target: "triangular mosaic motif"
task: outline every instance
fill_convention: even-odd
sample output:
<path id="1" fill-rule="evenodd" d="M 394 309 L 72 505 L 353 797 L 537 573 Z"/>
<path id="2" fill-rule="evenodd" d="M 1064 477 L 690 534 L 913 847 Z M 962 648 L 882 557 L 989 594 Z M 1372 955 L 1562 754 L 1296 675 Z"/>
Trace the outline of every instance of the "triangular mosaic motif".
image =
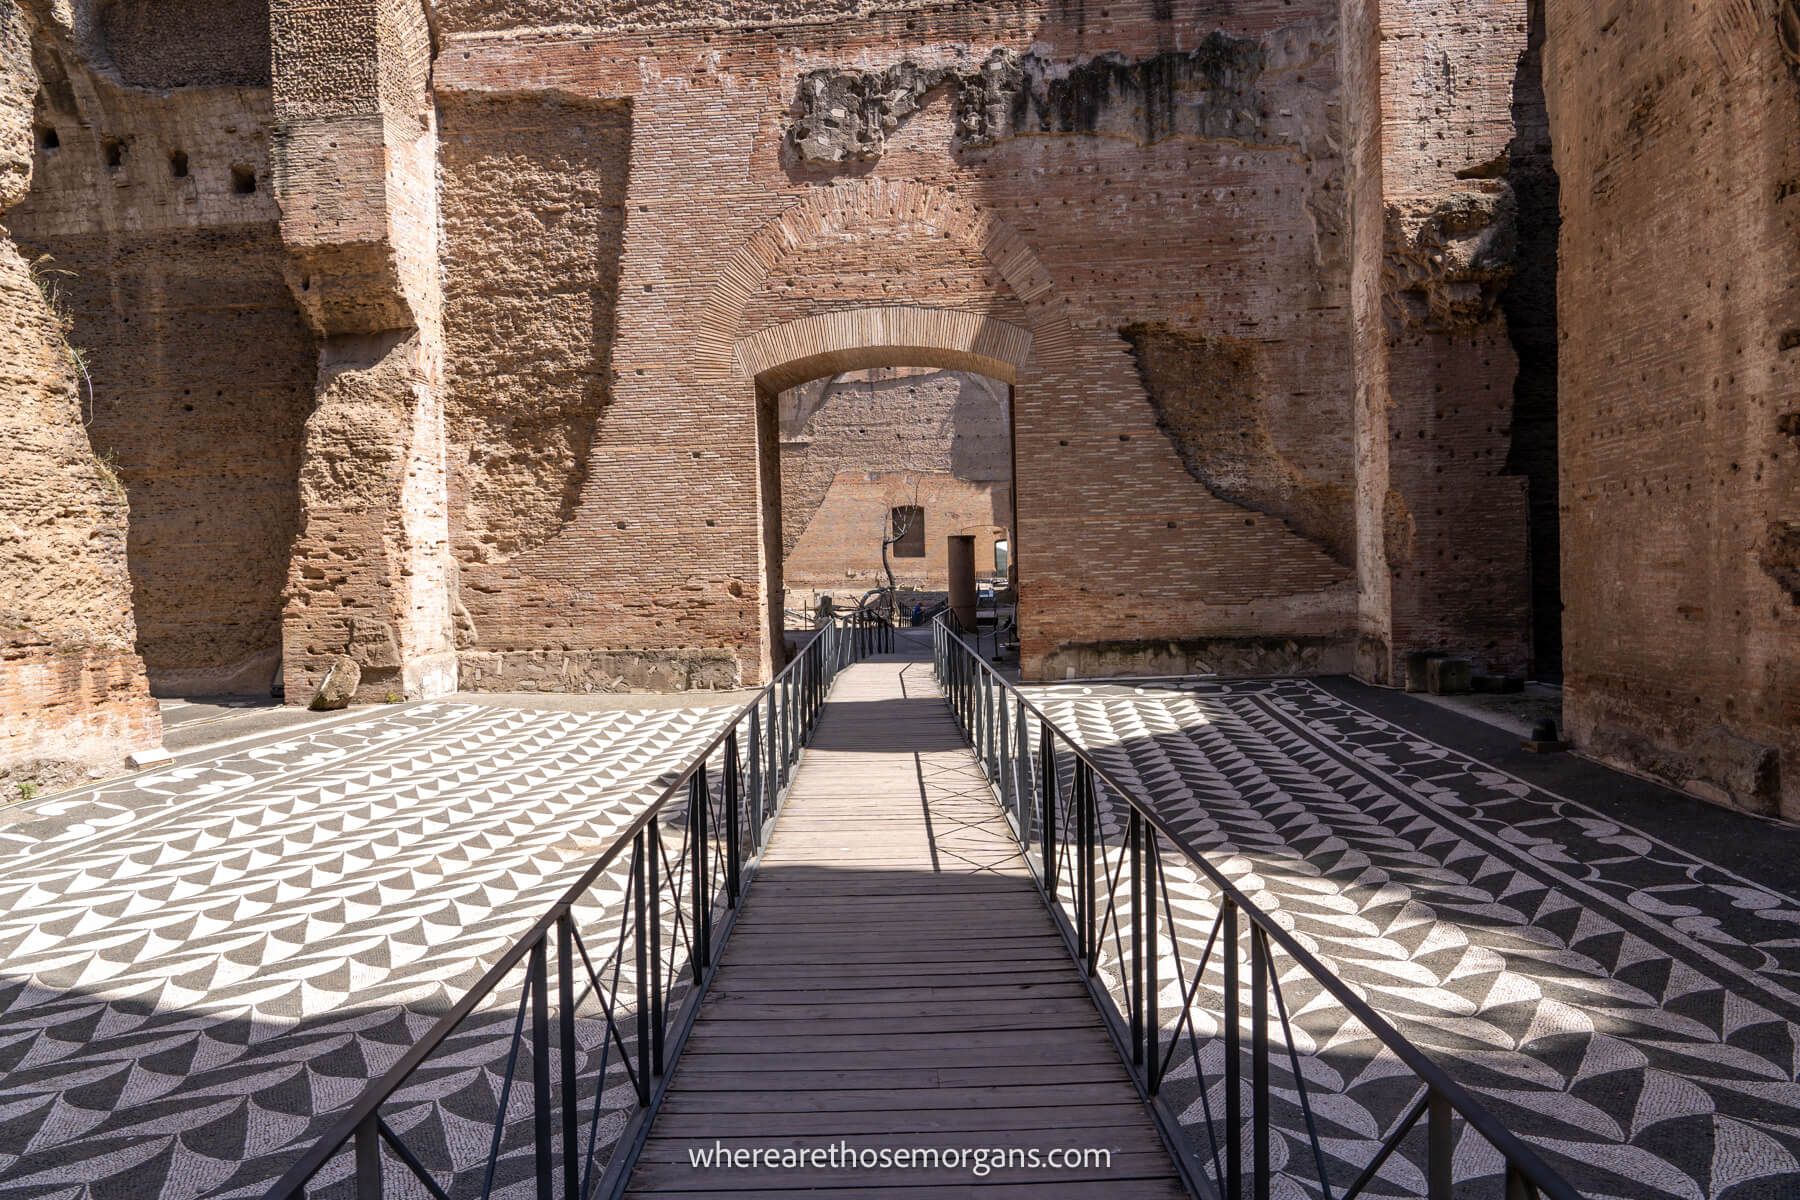
<path id="1" fill-rule="evenodd" d="M 582 714 L 429 703 L 10 811 L 0 842 L 0 1197 L 187 1200 L 204 1196 L 256 1196 L 372 1080 L 388 1068 L 660 790 L 662 774 L 693 756 L 734 710 L 719 708 Z M 516 986 L 448 1042 L 389 1117 L 436 1164 L 484 1163 Z M 314 1194 L 331 1196 L 344 1171 L 334 1163 Z M 583 1046 L 599 1044 L 599 1021 L 581 1021 Z M 495 1196 L 516 1190 L 517 1170 L 503 1169 Z M 521 1152 L 509 1135 L 502 1162 L 513 1167 Z"/>
<path id="2" fill-rule="evenodd" d="M 1166 686 L 1059 686 L 1031 690 L 1052 720 L 1076 736 L 1121 783 L 1151 800 L 1179 833 L 1302 943 L 1591 1198 L 1775 1199 L 1800 1195 L 1800 902 L 1384 721 L 1303 680 Z M 1279 1024 L 1276 1028 L 1276 1157 L 1288 1195 L 1318 1196 L 1319 1163 L 1339 1194 L 1418 1093 L 1416 1079 L 1294 965 L 1275 959 L 1322 1154 L 1315 1156 Z M 1194 1000 L 1196 1038 L 1178 1056 L 1168 1089 L 1206 1160 L 1223 1136 L 1223 1041 L 1217 1037 L 1221 977 L 1216 956 Z M 1166 848 L 1170 913 L 1189 980 L 1217 913 L 1212 890 Z M 1422 1138 L 1416 1133 L 1365 1194 L 1396 1197 L 1421 1195 Z M 1478 1137 L 1463 1137 L 1454 1163 L 1460 1184 L 1494 1175 L 1500 1160 Z M 1173 1030 L 1183 1005 L 1174 953 L 1163 954 L 1160 1017 Z M 1104 839 L 1120 842 L 1120 806 L 1103 805 Z M 1116 977 L 1120 954 L 1110 946 L 1103 972 Z M 1129 929 L 1130 907 L 1122 896 L 1117 916 Z M 1195 1045 L 1208 1094 L 1196 1084 Z"/>

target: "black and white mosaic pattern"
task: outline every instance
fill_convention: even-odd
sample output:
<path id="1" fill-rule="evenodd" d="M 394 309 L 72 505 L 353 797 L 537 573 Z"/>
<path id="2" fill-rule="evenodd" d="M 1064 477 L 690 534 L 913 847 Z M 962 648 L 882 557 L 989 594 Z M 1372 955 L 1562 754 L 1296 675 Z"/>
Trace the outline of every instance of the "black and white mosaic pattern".
<path id="1" fill-rule="evenodd" d="M 1034 688 L 1034 698 L 1132 790 L 1152 798 L 1182 835 L 1399 1029 L 1590 1197 L 1744 1200 L 1800 1196 L 1800 903 L 1583 806 L 1413 734 L 1304 681 Z M 1340 1194 L 1418 1092 L 1415 1077 L 1287 959 L 1275 960 L 1333 1194 Z M 1206 1103 L 1186 1053 L 1168 1085 L 1208 1162 L 1223 1134 L 1217 969 L 1194 1000 Z M 1277 1196 L 1320 1196 L 1319 1171 L 1278 1024 L 1276 1037 Z M 1217 910 L 1211 890 L 1168 851 L 1170 905 L 1190 977 Z M 1422 1132 L 1417 1130 L 1367 1194 L 1421 1195 Z M 1479 1137 L 1462 1137 L 1455 1157 L 1459 1192 L 1494 1179 L 1499 1160 Z M 1183 1006 L 1173 961 L 1165 957 L 1159 1009 L 1168 1028 Z M 1105 833 L 1117 844 L 1116 806 Z"/>
<path id="2" fill-rule="evenodd" d="M 372 1079 L 392 1064 L 658 792 L 662 774 L 692 757 L 734 710 L 717 708 L 583 714 L 428 703 L 15 810 L 0 831 L 0 1197 L 100 1200 L 256 1195 Z M 431 1103 L 395 1120 L 406 1130 L 429 1116 L 435 1145 L 458 1164 L 485 1159 L 488 1122 L 453 1114 L 494 1109 L 499 1068 L 493 1019 L 473 1021 L 470 1040 L 423 1081 Z"/>

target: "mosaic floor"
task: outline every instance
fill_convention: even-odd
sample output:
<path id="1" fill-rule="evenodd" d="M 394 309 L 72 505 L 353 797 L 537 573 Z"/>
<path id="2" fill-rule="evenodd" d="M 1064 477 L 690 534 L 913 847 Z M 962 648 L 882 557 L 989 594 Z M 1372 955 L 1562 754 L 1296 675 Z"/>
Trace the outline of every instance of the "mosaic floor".
<path id="1" fill-rule="evenodd" d="M 657 773 L 691 755 L 733 710 L 722 708 L 581 714 L 428 703 L 6 812 L 0 842 L 0 1197 L 185 1200 L 202 1196 L 259 1195 L 282 1165 L 433 1021 L 657 792 Z M 452 1089 L 488 1091 L 489 1063 L 467 1065 Z"/>
<path id="2" fill-rule="evenodd" d="M 393 1061 L 656 789 L 656 773 L 714 732 L 728 709 L 589 714 L 415 705 L 0 814 L 0 1200 L 254 1197 L 361 1087 Z M 1040 689 L 1042 701 L 1246 891 L 1592 1197 L 1772 1200 L 1800 1193 L 1800 902 L 1382 720 L 1309 683 Z M 1299 974 L 1278 963 L 1328 1177 L 1338 1195 L 1415 1092 L 1413 1080 Z M 492 1105 L 497 1076 L 488 1020 L 425 1081 L 432 1103 L 394 1119 L 458 1164 L 483 1158 L 483 1123 L 455 1115 L 471 1096 Z M 1281 1196 L 1320 1195 L 1292 1074 L 1275 1070 Z M 1219 1136 L 1221 1048 L 1202 1019 L 1204 1101 L 1190 1060 L 1168 1082 L 1206 1157 Z M 1169 858 L 1172 905 L 1191 965 L 1215 912 L 1208 889 Z M 1408 1144 L 1368 1194 L 1417 1195 L 1417 1146 Z M 1455 1167 L 1465 1186 L 1492 1175 L 1492 1154 L 1465 1137 Z M 1204 981 L 1196 1011 L 1216 1010 L 1216 973 Z M 1161 999 L 1166 1023 L 1182 1000 L 1170 984 Z"/>
<path id="3" fill-rule="evenodd" d="M 1275 913 L 1315 956 L 1359 986 L 1367 1000 L 1591 1197 L 1741 1200 L 1800 1196 L 1800 902 L 1416 735 L 1304 681 L 1169 686 L 1054 687 L 1035 691 L 1052 720 L 1075 732 L 1124 783 L 1155 797 L 1170 822 L 1260 906 Z M 1328 1177 L 1339 1195 L 1416 1093 L 1416 1081 L 1294 967 L 1277 958 Z M 1277 1164 L 1289 1197 L 1319 1196 L 1317 1165 L 1286 1062 L 1276 1067 Z M 1224 1133 L 1205 1116 L 1221 1114 L 1223 1047 L 1203 1017 L 1201 1061 L 1209 1092 L 1203 1105 L 1190 1058 L 1170 1083 L 1205 1159 Z M 1187 871 L 1171 870 L 1169 884 L 1190 970 L 1217 911 L 1208 888 Z M 1420 1195 L 1418 1131 L 1407 1153 L 1396 1156 L 1368 1194 Z M 1492 1176 L 1499 1160 L 1477 1138 L 1462 1138 L 1455 1165 L 1460 1185 Z M 1161 999 L 1165 1026 L 1180 1012 L 1181 995 L 1168 984 Z M 1196 1008 L 1216 1010 L 1217 974 L 1205 982 Z"/>

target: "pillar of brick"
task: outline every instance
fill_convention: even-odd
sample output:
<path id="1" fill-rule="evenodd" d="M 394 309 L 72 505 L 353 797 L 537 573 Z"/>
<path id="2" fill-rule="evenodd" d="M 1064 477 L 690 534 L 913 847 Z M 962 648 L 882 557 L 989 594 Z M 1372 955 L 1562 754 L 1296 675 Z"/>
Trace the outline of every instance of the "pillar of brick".
<path id="1" fill-rule="evenodd" d="M 1556 0 L 1548 6 L 1545 78 L 1562 188 L 1560 421 L 1567 731 L 1583 752 L 1662 777 L 1698 796 L 1800 821 L 1800 184 L 1800 6 L 1792 1 L 1696 5 L 1659 0 L 1619 4 Z"/>
<path id="2" fill-rule="evenodd" d="M 1514 81 L 1526 43 L 1526 6 L 1432 0 L 1345 0 L 1342 26 L 1346 108 L 1351 135 L 1350 196 L 1358 464 L 1359 674 L 1376 682 L 1401 684 L 1408 652 L 1439 651 L 1467 657 L 1491 673 L 1520 674 L 1528 665 L 1530 607 L 1525 479 L 1506 475 L 1517 363 L 1499 302 L 1515 267 L 1515 203 L 1507 177 Z"/>
<path id="3" fill-rule="evenodd" d="M 435 110 L 429 92 L 432 35 L 419 0 L 276 0 L 270 7 L 276 120 L 273 172 L 294 295 L 322 341 L 317 405 L 308 423 L 300 477 L 302 520 L 291 565 L 283 628 L 284 677 L 290 702 L 306 702 L 333 657 L 348 652 L 362 667 L 361 699 L 432 696 L 455 690 L 457 675 L 452 617 L 454 569 L 448 547 L 442 380 L 441 290 L 437 258 Z"/>

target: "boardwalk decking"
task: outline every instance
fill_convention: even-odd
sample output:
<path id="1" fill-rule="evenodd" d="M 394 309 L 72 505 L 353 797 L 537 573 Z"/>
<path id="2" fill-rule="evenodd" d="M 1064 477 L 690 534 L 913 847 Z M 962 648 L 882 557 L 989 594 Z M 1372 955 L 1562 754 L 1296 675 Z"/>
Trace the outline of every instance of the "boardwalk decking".
<path id="1" fill-rule="evenodd" d="M 1005 824 L 923 662 L 880 660 L 853 666 L 838 684 L 798 775 L 719 971 L 630 1182 L 629 1195 L 719 1191 L 743 1198 L 811 1190 L 838 1195 L 929 1195 L 1174 1197 L 1187 1195 L 1028 876 Z M 973 1172 L 967 1164 L 931 1170 L 695 1167 L 689 1153 L 726 1148 L 962 1148 L 1036 1150 L 1105 1148 L 1110 1165 Z"/>

